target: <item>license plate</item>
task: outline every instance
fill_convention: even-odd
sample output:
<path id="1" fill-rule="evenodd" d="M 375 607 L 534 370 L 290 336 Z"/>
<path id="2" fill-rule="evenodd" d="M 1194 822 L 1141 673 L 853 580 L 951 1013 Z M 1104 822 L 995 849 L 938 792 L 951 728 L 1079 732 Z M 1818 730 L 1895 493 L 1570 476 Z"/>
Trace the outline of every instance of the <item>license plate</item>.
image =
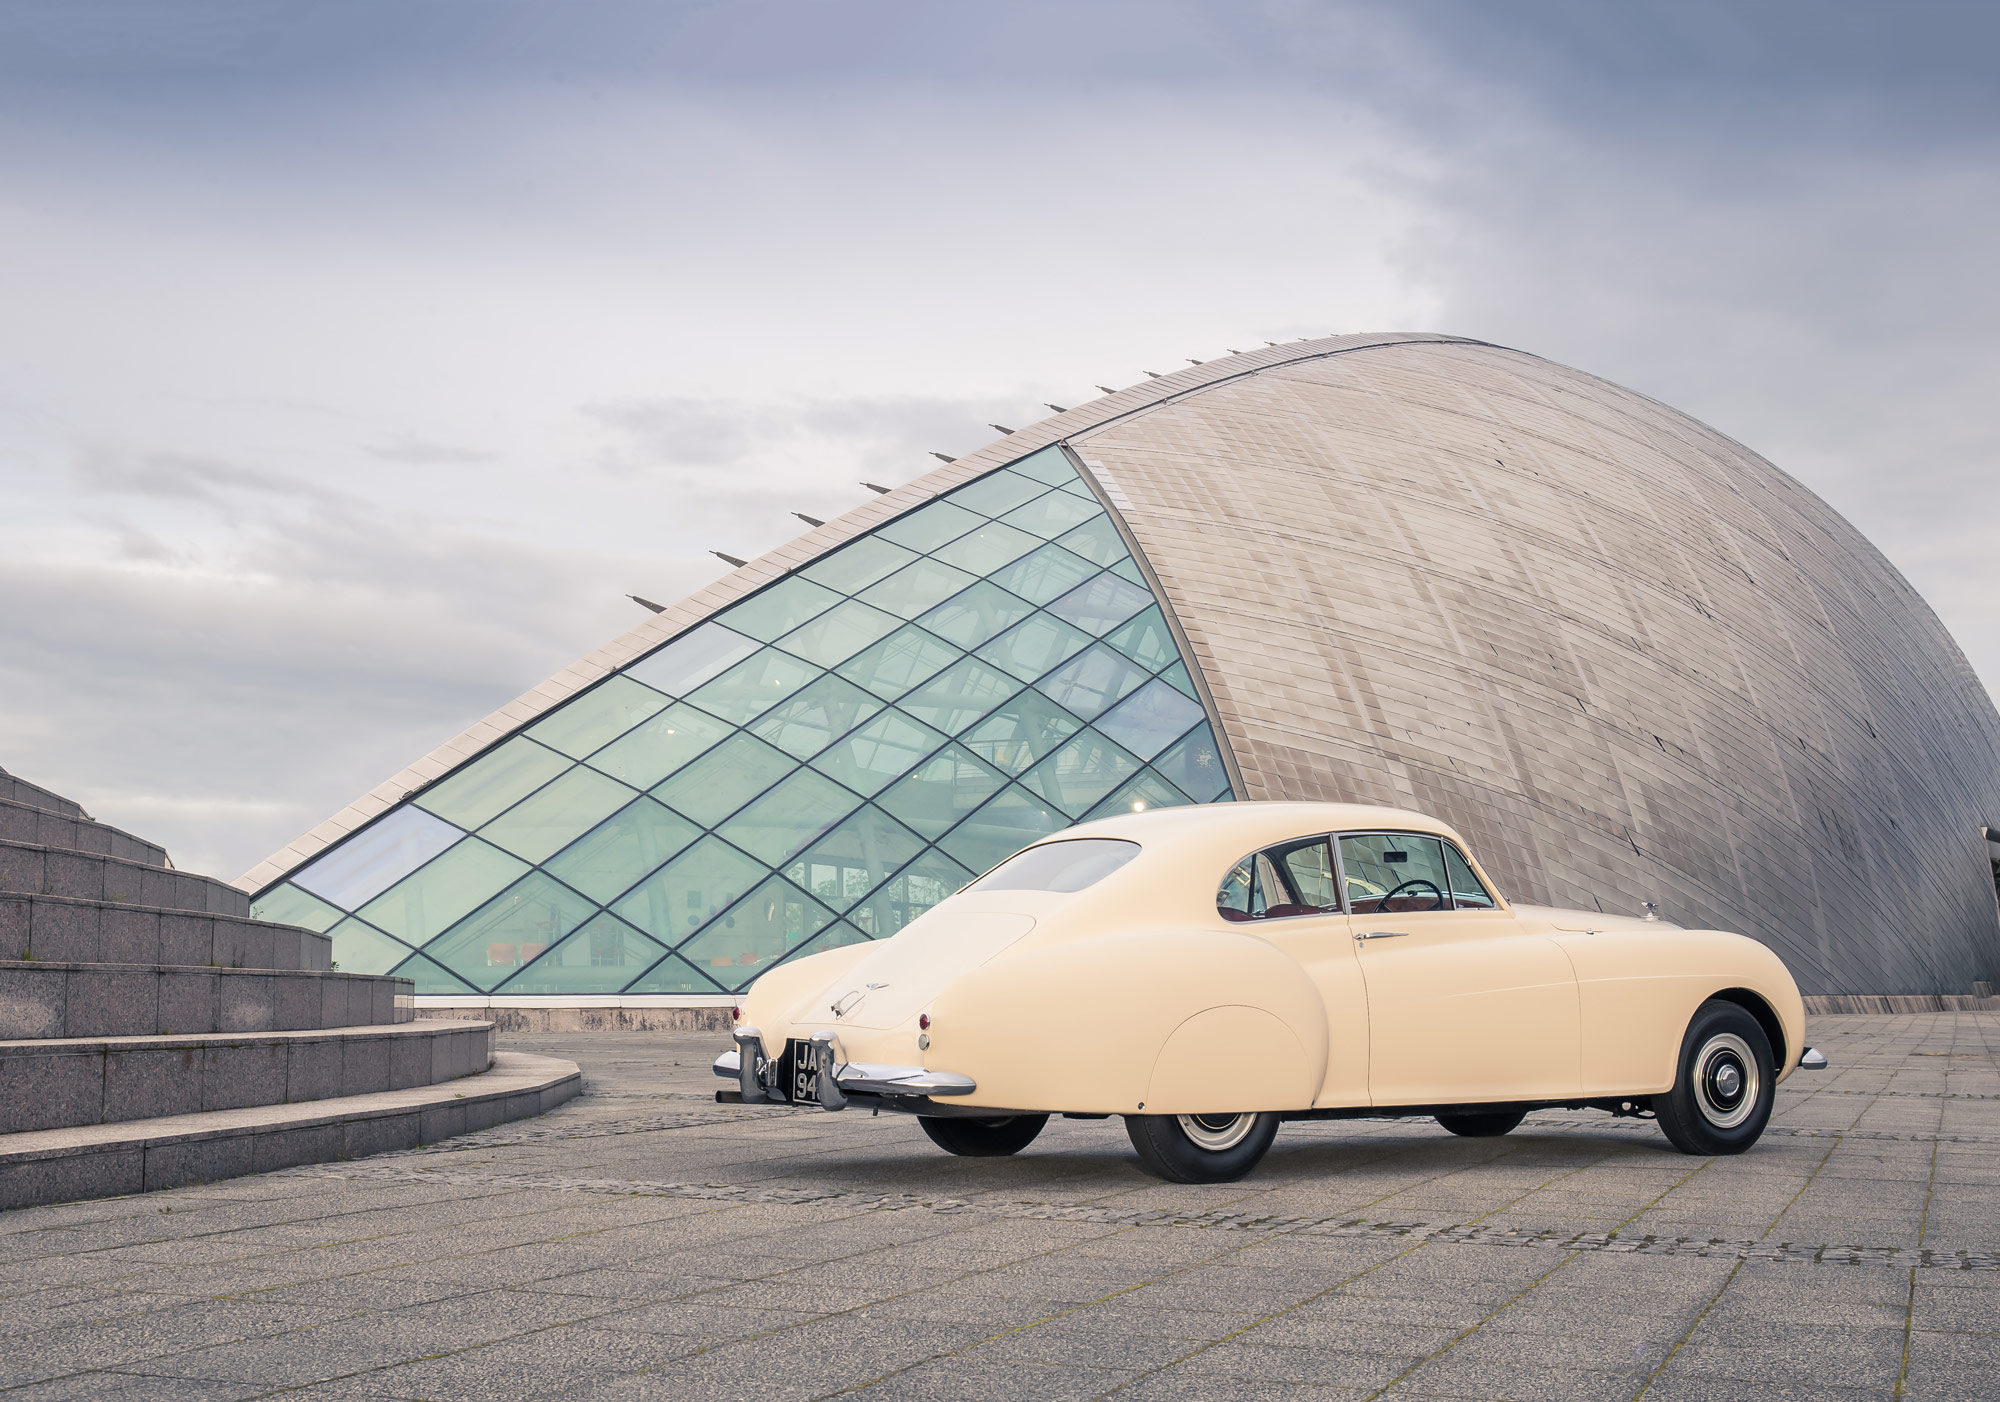
<path id="1" fill-rule="evenodd" d="M 817 1102 L 818 1094 L 816 1061 L 812 1044 L 807 1040 L 793 1039 L 788 1042 L 789 1081 L 790 1099 L 795 1103 Z"/>

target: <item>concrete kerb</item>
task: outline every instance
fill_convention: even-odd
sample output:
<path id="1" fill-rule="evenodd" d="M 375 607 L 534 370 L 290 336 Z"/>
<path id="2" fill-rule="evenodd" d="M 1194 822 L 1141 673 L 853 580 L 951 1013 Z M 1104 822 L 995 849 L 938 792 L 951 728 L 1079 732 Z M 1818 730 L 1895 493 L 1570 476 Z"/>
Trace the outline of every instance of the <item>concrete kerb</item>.
<path id="1" fill-rule="evenodd" d="M 435 1085 L 291 1105 L 275 1105 L 0 1136 L 0 1210 L 128 1194 L 418 1146 L 542 1113 L 581 1092 L 581 1074 L 575 1062 L 517 1053 L 497 1053 L 490 1070 Z"/>

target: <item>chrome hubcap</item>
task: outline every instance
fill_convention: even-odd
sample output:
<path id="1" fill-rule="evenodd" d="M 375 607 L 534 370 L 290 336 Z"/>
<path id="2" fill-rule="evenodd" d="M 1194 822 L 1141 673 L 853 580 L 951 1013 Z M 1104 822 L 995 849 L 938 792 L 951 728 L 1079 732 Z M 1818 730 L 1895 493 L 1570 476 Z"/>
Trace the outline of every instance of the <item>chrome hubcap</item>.
<path id="1" fill-rule="evenodd" d="M 1256 1116 L 1250 1113 L 1233 1115 L 1179 1115 L 1177 1119 L 1182 1131 L 1195 1146 L 1208 1152 L 1220 1152 L 1235 1147 L 1247 1138 L 1255 1124 Z"/>
<path id="2" fill-rule="evenodd" d="M 1761 1082 L 1756 1059 L 1745 1039 L 1733 1033 L 1719 1033 L 1703 1044 L 1694 1062 L 1694 1085 L 1696 1102 L 1705 1119 L 1717 1128 L 1734 1128 L 1749 1118 L 1758 1102 Z"/>

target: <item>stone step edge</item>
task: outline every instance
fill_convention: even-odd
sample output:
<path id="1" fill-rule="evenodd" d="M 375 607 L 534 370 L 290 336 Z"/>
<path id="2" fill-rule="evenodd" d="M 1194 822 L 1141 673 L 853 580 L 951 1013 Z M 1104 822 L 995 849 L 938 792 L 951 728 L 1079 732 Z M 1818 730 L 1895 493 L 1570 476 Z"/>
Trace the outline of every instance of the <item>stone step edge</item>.
<path id="1" fill-rule="evenodd" d="M 54 806 L 43 804 L 34 804 L 18 798 L 13 801 L 63 817 L 87 821 L 96 821 L 78 802 L 47 788 L 0 768 L 0 788 L 12 789 L 17 786 L 54 801 Z"/>
<path id="2" fill-rule="evenodd" d="M 0 836 L 0 849 L 35 852 L 127 868 L 138 874 L 167 875 L 177 880 L 193 882 L 225 894 L 231 902 L 243 904 L 246 908 L 243 918 L 252 918 L 247 915 L 248 896 L 229 882 L 201 873 L 148 863 L 130 858 L 51 844 L 26 842 Z M 210 914 L 234 914 L 187 907 L 187 913 Z M 0 894 L 54 894 L 43 892 L 12 892 L 0 886 Z"/>
<path id="3" fill-rule="evenodd" d="M 171 871 L 178 871 L 166 849 L 159 843 L 143 838 L 124 829 L 89 816 L 70 814 L 0 795 L 0 808 L 16 808 L 58 819 L 65 822 L 83 824 L 116 834 L 134 843 L 157 851 L 161 857 L 156 869 Z"/>
<path id="4" fill-rule="evenodd" d="M 1897 1014 L 1960 1011 L 2000 1011 L 2000 996 L 1963 994 L 1875 995 L 1838 994 L 1834 995 L 1803 995 L 1805 1011 L 1810 1015 Z"/>
<path id="5" fill-rule="evenodd" d="M 331 945 L 331 935 L 305 927 L 259 919 L 254 916 L 161 907 L 111 900 L 17 892 L 0 892 L 0 902 L 9 901 L 51 902 L 63 905 L 164 916 L 198 918 L 255 926 L 306 935 Z"/>
<path id="6" fill-rule="evenodd" d="M 551 1110 L 582 1092 L 581 1070 L 574 1061 L 501 1051 L 488 1071 L 428 1086 L 288 1105 L 207 1112 L 101 1125 L 0 1135 L 0 1209 L 118 1196 L 419 1146 Z"/>
<path id="7" fill-rule="evenodd" d="M 270 1044 L 391 1036 L 396 1037 L 434 1036 L 471 1030 L 482 1025 L 490 1029 L 493 1024 L 447 1019 L 422 1019 L 402 1023 L 357 1025 L 344 1027 L 236 1033 L 162 1034 L 104 1037 L 31 1039 L 0 1041 L 0 1058 L 68 1052 L 83 1054 L 147 1050 L 176 1050 L 263 1043 Z"/>
<path id="8" fill-rule="evenodd" d="M 327 970 L 159 964 L 149 963 L 0 959 L 0 971 L 31 971 L 156 974 L 197 974 L 223 976 L 266 977 L 384 981 L 414 986 L 411 979 L 390 974 L 367 974 L 346 970 Z"/>

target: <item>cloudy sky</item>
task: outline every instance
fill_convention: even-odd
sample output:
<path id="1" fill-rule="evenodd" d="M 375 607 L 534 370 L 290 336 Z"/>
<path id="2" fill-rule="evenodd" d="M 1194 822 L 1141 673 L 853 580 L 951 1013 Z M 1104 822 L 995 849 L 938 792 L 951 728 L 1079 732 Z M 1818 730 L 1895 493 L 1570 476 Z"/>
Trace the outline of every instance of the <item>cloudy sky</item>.
<path id="1" fill-rule="evenodd" d="M 671 601 L 723 571 L 709 548 L 750 556 L 864 497 L 856 479 L 895 483 L 1011 424 L 1229 345 L 1353 330 L 1449 330 L 1531 350 L 1656 395 L 1751 445 L 1821 493 L 1871 537 L 1932 601 L 1990 687 L 2000 678 L 2000 524 L 1993 251 L 2000 214 L 2000 10 L 1969 3 L 1443 3 L 956 3 L 417 0 L 0 0 L 0 764 L 170 846 L 182 866 L 231 877 L 454 732 L 642 617 L 625 593 Z"/>

